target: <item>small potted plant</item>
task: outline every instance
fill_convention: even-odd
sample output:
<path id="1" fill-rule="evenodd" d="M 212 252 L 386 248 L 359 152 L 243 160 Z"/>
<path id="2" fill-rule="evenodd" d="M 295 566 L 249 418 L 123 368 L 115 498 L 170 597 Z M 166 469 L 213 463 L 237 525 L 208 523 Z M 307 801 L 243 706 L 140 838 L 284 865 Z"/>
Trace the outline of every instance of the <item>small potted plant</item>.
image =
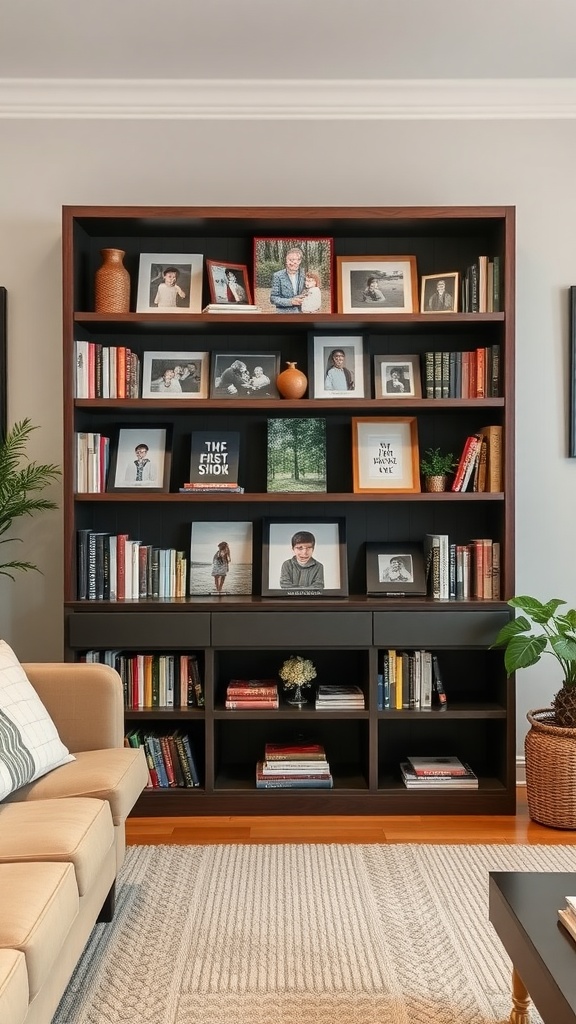
<path id="1" fill-rule="evenodd" d="M 532 819 L 542 824 L 560 828 L 576 829 L 576 613 L 576 609 L 559 610 L 567 602 L 555 598 L 543 603 L 530 596 L 518 596 L 509 600 L 507 604 L 523 613 L 506 624 L 499 632 L 491 647 L 504 649 L 504 663 L 508 675 L 539 662 L 544 654 L 552 655 L 561 669 L 562 685 L 553 698 L 551 707 L 528 712 L 527 717 L 531 727 L 525 738 L 526 781 L 529 812 Z"/>
<path id="2" fill-rule="evenodd" d="M 312 661 L 299 656 L 292 656 L 283 663 L 279 675 L 283 683 L 283 689 L 288 692 L 286 699 L 289 704 L 300 706 L 308 702 L 307 697 L 302 693 L 302 689 L 316 677 L 317 673 Z"/>
<path id="3" fill-rule="evenodd" d="M 457 464 L 452 452 L 444 453 L 438 448 L 428 448 L 423 454 L 420 464 L 420 469 L 425 485 L 427 491 L 445 491 L 447 487 L 448 476 L 450 475 Z"/>

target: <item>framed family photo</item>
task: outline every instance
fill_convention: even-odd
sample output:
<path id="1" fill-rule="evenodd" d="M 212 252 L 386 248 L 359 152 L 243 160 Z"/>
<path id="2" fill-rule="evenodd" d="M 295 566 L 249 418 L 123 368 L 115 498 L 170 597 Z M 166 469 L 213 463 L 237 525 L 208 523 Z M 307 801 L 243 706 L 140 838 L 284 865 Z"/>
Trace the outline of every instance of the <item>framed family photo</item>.
<path id="1" fill-rule="evenodd" d="M 310 335 L 308 359 L 309 394 L 311 398 L 368 398 L 368 362 L 364 350 L 363 336 Z"/>
<path id="2" fill-rule="evenodd" d="M 353 493 L 415 493 L 420 492 L 419 458 L 417 424 L 416 417 L 381 418 L 363 417 L 353 417 L 352 421 Z"/>
<path id="3" fill-rule="evenodd" d="M 192 522 L 191 531 L 191 542 L 189 584 L 189 592 L 191 596 L 210 595 L 218 596 L 235 595 L 248 595 L 252 593 L 252 565 L 253 555 L 251 522 L 201 522 Z"/>
<path id="4" fill-rule="evenodd" d="M 381 314 L 390 313 L 413 313 L 417 310 L 418 295 L 416 258 L 412 256 L 337 256 L 338 312 L 343 313 Z"/>
<path id="5" fill-rule="evenodd" d="M 206 264 L 211 302 L 225 305 L 244 304 L 252 302 L 250 287 L 248 277 L 248 269 L 246 265 L 206 259 Z"/>
<path id="6" fill-rule="evenodd" d="M 280 352 L 241 353 L 215 352 L 212 356 L 212 365 L 210 391 L 210 398 L 239 399 L 263 399 L 280 397 L 276 384 L 280 366 Z"/>
<path id="7" fill-rule="evenodd" d="M 202 297 L 202 276 L 203 254 L 171 254 L 145 253 L 140 255 L 136 312 L 152 312 L 166 315 L 182 313 L 197 313 L 201 311 Z"/>
<path id="8" fill-rule="evenodd" d="M 458 312 L 459 286 L 459 272 L 449 272 L 445 273 L 423 276 L 421 282 L 421 302 L 420 309 L 421 313 L 440 312 Z"/>
<path id="9" fill-rule="evenodd" d="M 420 356 L 415 355 L 374 355 L 374 383 L 375 397 L 379 399 L 402 398 L 422 398 L 422 393 L 420 367 Z"/>
<path id="10" fill-rule="evenodd" d="M 366 545 L 366 567 L 367 595 L 426 595 L 426 581 L 423 549 L 422 545 L 400 542 L 381 543 L 369 541 Z"/>
<path id="11" fill-rule="evenodd" d="M 209 363 L 209 352 L 162 352 L 144 351 L 142 377 L 142 398 L 199 399 L 208 397 Z"/>
<path id="12" fill-rule="evenodd" d="M 153 427 L 143 425 L 119 429 L 116 445 L 112 452 L 107 488 L 108 492 L 134 492 L 140 490 L 150 492 L 167 493 L 170 488 L 171 439 L 171 426 Z"/>
<path id="13" fill-rule="evenodd" d="M 254 300 L 265 313 L 276 312 L 283 314 L 301 314 L 332 313 L 332 292 L 333 238 L 256 237 L 254 241 Z"/>
<path id="14" fill-rule="evenodd" d="M 348 596 L 348 585 L 345 522 L 344 518 L 331 519 L 263 520 L 262 595 L 284 597 L 312 597 L 316 596 L 333 597 Z"/>

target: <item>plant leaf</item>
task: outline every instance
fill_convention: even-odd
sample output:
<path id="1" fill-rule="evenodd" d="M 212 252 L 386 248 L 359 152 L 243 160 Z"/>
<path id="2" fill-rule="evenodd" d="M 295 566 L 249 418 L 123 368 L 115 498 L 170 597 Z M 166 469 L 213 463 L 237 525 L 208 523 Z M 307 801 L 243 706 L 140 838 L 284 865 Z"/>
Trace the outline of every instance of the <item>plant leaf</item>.
<path id="1" fill-rule="evenodd" d="M 547 637 L 543 636 L 538 637 L 518 635 L 512 637 L 506 649 L 504 658 L 505 666 L 508 675 L 509 675 L 521 668 L 528 667 L 537 663 L 540 659 L 542 654 L 545 650 L 548 642 Z"/>

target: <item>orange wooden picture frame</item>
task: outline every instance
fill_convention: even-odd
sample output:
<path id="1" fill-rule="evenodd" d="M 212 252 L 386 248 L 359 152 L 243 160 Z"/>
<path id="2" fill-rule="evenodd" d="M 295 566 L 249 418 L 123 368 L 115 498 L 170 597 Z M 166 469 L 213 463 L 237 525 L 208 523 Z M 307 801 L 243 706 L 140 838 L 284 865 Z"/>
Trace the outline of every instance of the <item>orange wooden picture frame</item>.
<path id="1" fill-rule="evenodd" d="M 352 417 L 352 428 L 353 493 L 370 493 L 420 493 L 419 453 L 417 417 Z"/>

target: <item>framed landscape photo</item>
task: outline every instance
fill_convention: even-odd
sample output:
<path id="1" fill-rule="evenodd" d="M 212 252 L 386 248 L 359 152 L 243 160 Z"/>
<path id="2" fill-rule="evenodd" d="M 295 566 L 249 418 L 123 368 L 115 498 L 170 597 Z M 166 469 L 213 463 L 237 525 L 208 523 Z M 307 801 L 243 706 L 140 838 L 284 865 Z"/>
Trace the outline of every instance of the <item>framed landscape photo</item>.
<path id="1" fill-rule="evenodd" d="M 369 541 L 366 545 L 366 570 L 367 594 L 396 596 L 405 595 L 426 595 L 426 583 L 423 545 L 401 542 L 378 543 Z"/>
<path id="2" fill-rule="evenodd" d="M 321 417 L 274 417 L 267 420 L 267 493 L 327 492 L 326 474 L 326 420 Z"/>
<path id="3" fill-rule="evenodd" d="M 420 309 L 421 313 L 442 312 L 457 312 L 459 295 L 459 272 L 449 272 L 445 273 L 423 276 L 421 280 L 421 302 Z"/>
<path id="4" fill-rule="evenodd" d="M 265 313 L 276 312 L 283 314 L 307 315 L 332 312 L 332 294 L 333 238 L 256 237 L 254 241 L 254 302 L 260 306 Z"/>
<path id="5" fill-rule="evenodd" d="M 320 398 L 343 399 L 368 397 L 368 361 L 364 351 L 364 341 L 362 336 L 342 336 L 313 334 L 309 336 L 308 372 L 309 382 L 309 394 L 311 398 Z"/>
<path id="6" fill-rule="evenodd" d="M 145 351 L 143 358 L 142 383 L 142 398 L 166 399 L 199 399 L 208 397 L 209 362 L 209 352 L 163 352 Z"/>
<path id="7" fill-rule="evenodd" d="M 200 313 L 202 303 L 202 276 L 203 254 L 172 254 L 144 253 L 140 255 L 136 312 L 151 312 L 166 315 L 185 313 Z"/>
<path id="8" fill-rule="evenodd" d="M 119 428 L 116 444 L 112 451 L 107 489 L 110 492 L 134 492 L 140 490 L 151 492 L 166 493 L 170 490 L 171 426 L 153 427 L 143 425 Z"/>
<path id="9" fill-rule="evenodd" d="M 252 299 L 248 277 L 248 269 L 246 265 L 206 259 L 206 264 L 211 302 L 215 303 L 233 305 L 239 303 L 251 303 Z"/>
<path id="10" fill-rule="evenodd" d="M 338 312 L 343 313 L 379 314 L 392 313 L 412 313 L 417 310 L 418 298 L 416 256 L 337 256 Z"/>
<path id="11" fill-rule="evenodd" d="M 416 417 L 381 418 L 363 417 L 352 417 L 352 428 L 353 493 L 415 493 L 420 492 L 419 458 L 417 424 Z"/>
<path id="12" fill-rule="evenodd" d="M 345 523 L 344 518 L 326 519 L 303 518 L 294 520 L 263 520 L 262 595 L 284 597 L 333 597 L 348 596 L 348 586 Z"/>
<path id="13" fill-rule="evenodd" d="M 210 595 L 218 596 L 235 595 L 248 595 L 252 593 L 252 565 L 253 555 L 251 522 L 202 522 L 194 521 L 191 527 L 191 538 L 189 592 L 191 596 Z"/>
<path id="14" fill-rule="evenodd" d="M 414 353 L 413 355 L 374 355 L 374 382 L 375 398 L 380 399 L 403 398 L 422 398 L 420 364 L 420 357 Z"/>
<path id="15" fill-rule="evenodd" d="M 253 400 L 280 397 L 276 384 L 280 366 L 280 352 L 241 353 L 215 352 L 212 356 L 212 364 L 210 388 L 210 398 L 245 399 Z"/>

